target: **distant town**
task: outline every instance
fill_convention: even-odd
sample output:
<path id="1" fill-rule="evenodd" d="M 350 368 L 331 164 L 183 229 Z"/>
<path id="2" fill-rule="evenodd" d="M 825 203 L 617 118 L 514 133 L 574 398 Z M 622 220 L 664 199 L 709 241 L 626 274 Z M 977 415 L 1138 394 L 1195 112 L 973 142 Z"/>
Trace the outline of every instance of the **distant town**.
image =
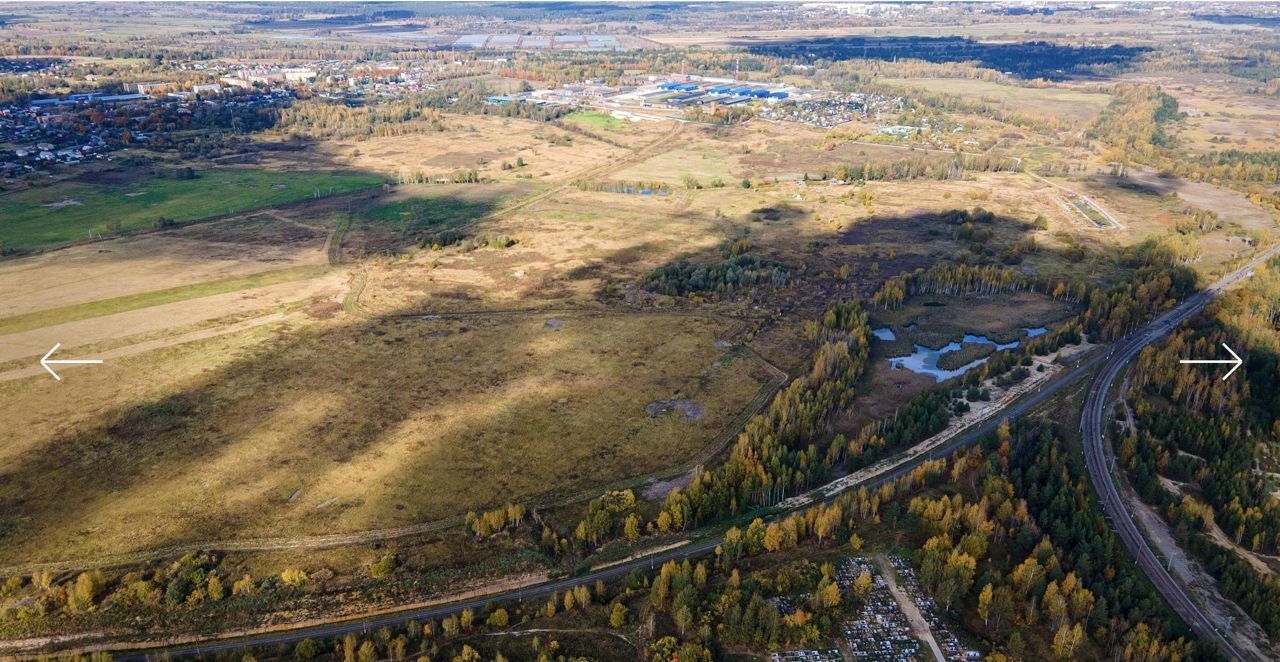
<path id="1" fill-rule="evenodd" d="M 194 118 L 287 106 L 299 98 L 317 98 L 352 106 L 362 105 L 370 99 L 396 99 L 438 88 L 442 83 L 484 67 L 501 67 L 508 58 L 488 58 L 476 62 L 459 60 L 417 65 L 388 62 L 351 67 L 337 61 L 317 61 L 308 66 L 219 67 L 197 63 L 182 67 L 185 81 L 152 80 L 128 84 L 113 91 L 88 91 L 45 96 L 35 92 L 26 104 L 0 107 L 0 176 L 10 180 L 54 165 L 76 165 L 92 159 L 114 159 L 113 153 L 149 144 L 156 130 L 191 127 Z M 623 120 L 730 123 L 751 116 L 774 122 L 789 122 L 830 129 L 859 120 L 877 123 L 879 134 L 902 139 L 923 127 L 887 124 L 883 120 L 904 110 L 906 98 L 870 93 L 845 94 L 781 83 L 673 73 L 632 77 L 614 86 L 593 80 L 487 96 L 485 102 L 494 106 L 526 104 L 601 110 Z M 1 60 L 20 75 L 52 74 L 62 70 L 65 60 Z M 504 35 L 488 37 L 490 45 L 500 42 Z M 84 83 L 94 84 L 92 75 Z"/>

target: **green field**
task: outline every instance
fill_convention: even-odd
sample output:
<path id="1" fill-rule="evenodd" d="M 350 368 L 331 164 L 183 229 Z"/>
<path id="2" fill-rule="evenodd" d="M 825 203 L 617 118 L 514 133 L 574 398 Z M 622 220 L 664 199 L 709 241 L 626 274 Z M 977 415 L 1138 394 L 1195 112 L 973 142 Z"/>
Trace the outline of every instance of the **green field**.
<path id="1" fill-rule="evenodd" d="M 579 111 L 563 117 L 564 121 L 570 121 L 584 126 L 588 128 L 607 130 L 616 130 L 628 125 L 625 121 L 609 114 L 592 111 Z"/>
<path id="2" fill-rule="evenodd" d="M 403 199 L 370 209 L 363 213 L 362 220 L 387 227 L 399 233 L 408 234 L 430 230 L 445 229 L 465 224 L 490 212 L 494 207 L 493 201 L 468 199 L 459 197 L 435 196 Z"/>
<path id="3" fill-rule="evenodd" d="M 31 189 L 0 196 L 0 240 L 9 248 L 28 248 L 89 238 L 89 234 L 110 234 L 152 227 L 161 217 L 183 223 L 225 214 L 279 205 L 314 196 L 339 193 L 380 184 L 382 180 L 377 175 L 318 172 L 274 172 L 257 169 L 219 169 L 199 172 L 196 180 L 145 177 L 120 185 L 66 181 L 48 187 Z"/>

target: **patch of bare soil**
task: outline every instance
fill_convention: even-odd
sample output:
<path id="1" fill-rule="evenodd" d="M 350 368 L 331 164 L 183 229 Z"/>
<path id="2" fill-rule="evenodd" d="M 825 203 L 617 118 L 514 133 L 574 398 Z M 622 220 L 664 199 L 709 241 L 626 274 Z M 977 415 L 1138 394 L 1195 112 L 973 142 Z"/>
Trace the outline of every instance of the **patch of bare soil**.
<path id="1" fill-rule="evenodd" d="M 826 169 L 849 163 L 906 158 L 912 156 L 912 152 L 894 147 L 869 145 L 864 143 L 847 142 L 839 145 L 832 142 L 821 142 L 826 134 L 816 131 L 811 135 L 805 135 L 797 139 L 770 141 L 766 149 L 740 157 L 739 161 L 753 172 L 765 175 L 794 175 L 807 173 L 816 176 Z"/>
<path id="2" fill-rule="evenodd" d="M 1254 204 L 1243 194 L 1233 190 L 1201 182 L 1194 182 L 1174 177 L 1166 177 L 1153 170 L 1134 168 L 1124 177 L 1104 177 L 1107 182 L 1120 187 L 1135 187 L 1161 195 L 1174 194 L 1180 199 L 1191 205 L 1216 213 L 1224 223 L 1237 223 L 1246 229 L 1269 230 L 1275 226 L 1275 221 L 1270 213 Z"/>
<path id="3" fill-rule="evenodd" d="M 68 198 L 57 202 L 49 203 L 42 205 L 44 207 L 54 209 L 58 209 L 70 206 L 80 206 L 83 204 L 81 200 L 74 198 Z"/>
<path id="4" fill-rule="evenodd" d="M 56 338 L 67 348 L 96 343 L 143 334 L 233 315 L 274 309 L 285 304 L 321 297 L 336 300 L 345 292 L 347 275 L 340 271 L 334 271 L 319 277 L 215 295 L 65 323 L 24 332 L 6 335 L 0 349 L 0 362 L 40 355 L 48 350 L 51 338 Z"/>
<path id="5" fill-rule="evenodd" d="M 641 497 L 646 500 L 651 501 L 663 498 L 673 490 L 678 488 L 682 489 L 688 486 L 692 481 L 693 476 L 691 472 L 668 480 L 654 480 L 646 484 L 641 490 Z"/>
<path id="6" fill-rule="evenodd" d="M 1234 624 L 1228 633 L 1234 645 L 1241 649 L 1251 660 L 1269 660 L 1280 659 L 1280 651 L 1275 648 L 1261 628 L 1236 605 L 1221 595 L 1217 581 L 1197 562 L 1189 557 L 1177 544 L 1166 522 L 1150 507 L 1141 501 L 1126 483 L 1121 487 L 1130 510 L 1156 552 L 1166 561 L 1168 569 L 1191 594 L 1198 607 L 1205 611 L 1213 622 L 1226 624 L 1229 620 Z"/>
<path id="7" fill-rule="evenodd" d="M 779 204 L 751 209 L 750 216 L 752 220 L 761 221 L 795 221 L 808 215 L 812 212 L 785 202 Z"/>
<path id="8" fill-rule="evenodd" d="M 646 415 L 652 418 L 673 414 L 677 414 L 684 421 L 697 421 L 702 419 L 704 414 L 704 408 L 702 404 L 682 399 L 672 399 L 670 400 L 659 400 L 648 403 L 645 407 Z"/>
<path id="9" fill-rule="evenodd" d="M 332 319 L 335 315 L 342 310 L 342 306 L 340 302 L 329 300 L 324 301 L 318 301 L 305 309 L 305 313 L 313 319 L 322 320 Z"/>
<path id="10" fill-rule="evenodd" d="M 323 249 L 324 237 L 289 243 L 238 244 L 208 241 L 188 236 L 181 231 L 143 235 L 73 247 L 0 263 L 0 317 L 8 316 L 208 281 L 246 276 L 280 268 L 324 264 L 328 261 Z"/>
<path id="11" fill-rule="evenodd" d="M 900 245 L 910 245 L 939 236 L 948 235 L 950 229 L 942 218 L 935 214 L 921 213 L 888 218 L 870 217 L 854 224 L 847 230 L 841 234 L 839 239 L 842 244 L 855 245 L 878 243 L 890 243 Z"/>
<path id="12" fill-rule="evenodd" d="M 832 426 L 835 433 L 854 434 L 864 426 L 876 420 L 892 416 L 897 409 L 913 395 L 936 386 L 936 382 L 931 376 L 920 374 L 904 369 L 893 369 L 886 361 L 873 359 L 869 369 L 869 373 L 864 395 L 858 398 L 858 406 L 843 411 Z"/>
<path id="13" fill-rule="evenodd" d="M 1259 555 L 1239 545 L 1226 534 L 1216 522 L 1211 519 L 1207 528 L 1209 534 L 1218 545 L 1232 550 L 1261 574 L 1270 576 L 1275 574 L 1275 570 Z M 1164 476 L 1157 475 L 1160 484 L 1168 491 L 1179 496 L 1188 496 L 1186 484 L 1170 479 Z M 1195 496 L 1191 496 L 1192 499 L 1199 501 Z M 1129 414 L 1130 420 L 1133 414 Z"/>
<path id="14" fill-rule="evenodd" d="M 423 161 L 424 165 L 452 168 L 459 168 L 488 163 L 503 156 L 501 152 L 490 150 L 483 150 L 474 152 L 448 152 L 435 155 Z M 370 153 L 370 156 L 385 156 L 385 154 Z"/>

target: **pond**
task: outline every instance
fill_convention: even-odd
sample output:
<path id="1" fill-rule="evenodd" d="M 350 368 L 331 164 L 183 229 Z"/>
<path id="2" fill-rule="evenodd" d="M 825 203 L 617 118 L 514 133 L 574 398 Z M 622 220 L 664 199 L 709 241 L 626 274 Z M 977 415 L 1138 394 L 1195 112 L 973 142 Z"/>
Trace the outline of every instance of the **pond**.
<path id="1" fill-rule="evenodd" d="M 962 343 L 984 344 L 994 345 L 996 352 L 1019 347 L 1020 341 L 998 343 L 984 336 L 965 333 L 961 343 L 952 342 L 938 349 L 932 349 L 918 344 L 914 345 L 914 352 L 908 356 L 888 359 L 894 369 L 905 368 L 915 373 L 934 376 L 936 382 L 942 382 L 961 375 L 977 366 L 986 363 L 990 357 L 983 357 L 952 370 L 946 370 L 939 367 L 938 362 L 942 355 L 961 349 Z M 891 330 L 887 328 L 873 330 L 873 334 L 878 338 L 889 340 L 895 339 Z M 1028 338 L 1033 338 L 1048 332 L 1043 326 L 1033 328 L 1024 328 Z M 881 333 L 886 332 L 887 336 Z"/>

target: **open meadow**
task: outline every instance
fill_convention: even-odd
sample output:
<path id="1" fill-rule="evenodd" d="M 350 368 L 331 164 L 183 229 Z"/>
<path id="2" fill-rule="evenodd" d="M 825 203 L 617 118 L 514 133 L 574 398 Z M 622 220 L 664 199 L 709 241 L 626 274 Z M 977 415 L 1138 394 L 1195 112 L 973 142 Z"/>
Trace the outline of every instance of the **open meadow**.
<path id="1" fill-rule="evenodd" d="M 559 122 L 564 125 L 611 142 L 631 148 L 635 148 L 653 141 L 670 130 L 666 122 L 648 121 L 638 121 L 617 117 L 602 110 L 581 110 L 562 117 Z"/>
<path id="2" fill-rule="evenodd" d="M 681 472 L 777 378 L 759 356 L 792 370 L 807 354 L 796 319 L 818 314 L 833 296 L 867 297 L 886 276 L 972 255 L 1017 261 L 1041 274 L 1121 279 L 1107 262 L 1067 260 L 1072 245 L 1095 250 L 1173 230 L 1164 218 L 1214 191 L 1186 186 L 1186 201 L 1080 177 L 1049 182 L 1023 173 L 972 173 L 960 178 L 835 183 L 797 180 L 839 165 L 937 157 L 924 150 L 861 143 L 803 127 L 757 122 L 726 129 L 685 128 L 681 141 L 660 142 L 672 129 L 620 124 L 612 117 L 584 114 L 568 118 L 593 134 L 640 132 L 631 150 L 573 134 L 573 144 L 556 144 L 525 132 L 485 153 L 468 151 L 525 120 L 475 119 L 451 152 L 448 133 L 356 143 L 362 169 L 388 176 L 398 167 L 428 167 L 435 151 L 452 156 L 448 168 L 482 168 L 525 157 L 526 168 L 548 168 L 548 185 L 487 169 L 498 181 L 469 184 L 405 184 L 289 205 L 289 192 L 334 176 L 353 189 L 376 177 L 216 169 L 188 181 L 144 177 L 92 195 L 133 207 L 133 223 L 179 204 L 195 191 L 267 191 L 259 212 L 22 258 L 0 265 L 0 292 L 10 292 L 0 319 L 6 419 L 18 422 L 4 445 L 8 467 L 0 478 L 2 560 L 74 558 L 158 548 L 184 541 L 298 537 L 400 527 L 451 518 L 511 501 L 548 504 L 647 476 Z M 678 261 L 713 262 L 733 243 L 744 239 L 756 255 L 815 283 L 758 299 L 787 313 L 775 323 L 743 336 L 756 312 L 744 301 L 713 296 L 702 307 L 640 286 L 653 270 Z M 984 302 L 912 336 L 944 343 L 970 332 L 996 336 L 1059 319 L 1064 311 L 1027 300 L 1025 315 L 995 315 L 1006 303 Z M 23 364 L 53 340 L 76 352 L 113 351 L 111 364 L 59 384 Z M 1063 186 L 1096 195 L 1126 226 L 1099 231 L 1062 207 Z M 888 411 L 928 383 L 877 365 L 871 373 L 884 401 L 866 412 Z M 948 210 L 982 207 L 996 215 L 975 230 L 958 228 L 943 219 Z M 651 195 L 596 190 L 595 182 L 664 181 L 670 188 Z M 79 213 L 67 224 L 85 224 L 88 194 L 49 213 Z M 55 386 L 70 397 L 57 418 L 41 407 Z M 923 311 L 882 315 L 900 328 Z M 1262 232 L 1266 223 L 1242 216 L 1236 225 Z M 77 498 L 60 498 L 58 485 L 78 484 Z M 517 456 L 527 469 L 515 475 L 502 469 Z M 34 292 L 19 285 L 34 273 L 43 286 Z M 156 193 L 155 205 L 129 203 Z"/>
<path id="3" fill-rule="evenodd" d="M 627 149 L 597 140 L 583 133 L 577 133 L 527 119 L 489 116 L 457 116 L 449 118 L 447 130 L 389 137 L 377 137 L 356 141 L 338 141 L 322 146 L 319 152 L 354 169 L 379 173 L 393 180 L 421 175 L 431 179 L 471 170 L 484 177 L 510 180 L 559 181 L 590 165 L 604 165 L 627 154 Z"/>
<path id="4" fill-rule="evenodd" d="M 65 385 L 41 378 L 1 384 L 7 428 L 0 499 L 4 504 L 4 563 L 132 551 L 185 541 L 310 535 L 406 525 L 517 501 L 538 501 L 681 465 L 698 452 L 753 398 L 768 374 L 754 360 L 718 345 L 731 326 L 696 316 L 651 314 L 611 316 L 502 316 L 432 321 L 416 317 L 383 321 L 290 324 L 118 361 L 97 371 L 79 371 Z M 169 363 L 178 367 L 164 394 L 142 377 Z M 644 404 L 675 399 L 697 406 L 668 414 L 647 412 Z M 193 375 L 188 363 L 209 364 L 205 351 L 227 352 L 233 356 Z M 65 416 L 51 417 L 46 404 L 54 388 L 69 406 Z M 67 484 L 77 484 L 77 497 L 58 496 Z M 518 457 L 524 471 L 503 469 Z"/>
<path id="5" fill-rule="evenodd" d="M 1143 76 L 1134 78 L 1159 84 L 1179 101 L 1179 108 L 1188 115 L 1182 120 L 1177 136 L 1189 148 L 1202 151 L 1242 150 L 1249 151 L 1271 151 L 1280 139 L 1280 102 L 1273 97 L 1248 93 L 1255 82 L 1225 74 L 1200 74 L 1188 76 Z"/>
<path id="6" fill-rule="evenodd" d="M 324 229 L 294 224 L 267 217 L 256 217 L 222 225 L 238 226 L 247 231 L 260 230 L 259 237 L 275 234 L 271 241 L 245 242 L 243 234 L 234 242 L 229 235 L 212 235 L 199 226 L 129 237 L 109 242 L 83 245 L 0 263 L 0 317 L 11 323 L 12 316 L 129 296 L 156 296 L 154 292 L 189 287 L 209 287 L 208 283 L 228 282 L 278 270 L 326 265 L 327 261 L 324 249 L 327 233 Z"/>
<path id="7" fill-rule="evenodd" d="M 925 151 L 913 151 L 904 147 L 859 143 L 849 139 L 856 133 L 870 128 L 860 123 L 843 128 L 840 132 L 829 132 L 797 124 L 755 122 L 731 129 L 719 128 L 686 129 L 679 144 L 613 173 L 612 180 L 624 182 L 658 182 L 682 189 L 690 184 L 705 187 L 723 186 L 739 187 L 743 178 L 753 180 L 800 179 L 806 174 L 814 177 L 841 165 L 881 162 L 925 156 Z"/>
<path id="8" fill-rule="evenodd" d="M 882 78 L 884 83 L 902 86 L 909 89 L 916 88 L 932 93 L 954 95 L 969 100 L 990 103 L 1007 112 L 1042 118 L 1057 118 L 1070 126 L 1083 127 L 1093 120 L 1112 99 L 1109 94 L 1062 87 L 1031 87 L 982 80 L 922 77 L 918 78 Z"/>
<path id="9" fill-rule="evenodd" d="M 189 643 L 171 656 L 285 660 L 536 659 L 574 653 L 641 660 L 826 659 L 819 651 L 862 652 L 852 623 L 877 609 L 849 555 L 894 556 L 902 610 L 920 609 L 914 635 L 946 648 L 945 658 L 1120 659 L 1140 649 L 1154 659 L 1211 659 L 1114 537 L 1089 483 L 1096 468 L 1084 424 L 1096 413 L 1142 497 L 1188 535 L 1207 510 L 1221 521 L 1218 537 L 1262 556 L 1280 549 L 1274 500 L 1242 488 L 1235 507 L 1193 483 L 1274 467 L 1274 447 L 1229 469 L 1193 441 L 1173 454 L 1180 429 L 1244 431 L 1232 443 L 1266 438 L 1269 354 L 1236 338 L 1268 334 L 1265 266 L 1178 330 L 1148 322 L 1201 303 L 1193 293 L 1280 239 L 1274 146 L 1280 114 L 1264 25 L 1178 6 L 1152 24 L 1137 10 L 963 4 L 927 6 L 484 5 L 132 6 L 103 3 L 58 12 L 39 6 L 0 15 L 13 54 L 0 57 L 0 632 L 0 656 Z M 1195 382 L 1173 358 L 1153 368 L 1151 354 L 1206 355 L 1225 339 L 1243 349 L 1245 382 Z M 1112 406 L 1087 404 L 1100 361 L 1103 376 L 1147 342 Z M 1165 429 L 1148 417 L 1186 394 L 1245 413 L 1229 420 L 1193 402 Z M 258 628 L 270 646 L 210 653 L 201 637 L 245 636 Z M 1197 501 L 1150 500 L 1151 485 L 1189 489 Z M 1128 399 L 1146 387 L 1153 398 L 1130 412 Z"/>
<path id="10" fill-rule="evenodd" d="M 272 170 L 222 168 L 196 172 L 193 179 L 179 179 L 173 171 L 164 176 L 140 175 L 118 172 L 92 174 L 85 181 L 68 180 L 45 187 L 0 194 L 0 239 L 8 248 L 19 249 L 88 239 L 91 235 L 107 235 L 162 226 L 165 221 L 180 223 L 274 206 L 317 197 L 343 193 L 380 184 L 382 180 L 376 175 L 320 172 L 285 172 Z"/>

